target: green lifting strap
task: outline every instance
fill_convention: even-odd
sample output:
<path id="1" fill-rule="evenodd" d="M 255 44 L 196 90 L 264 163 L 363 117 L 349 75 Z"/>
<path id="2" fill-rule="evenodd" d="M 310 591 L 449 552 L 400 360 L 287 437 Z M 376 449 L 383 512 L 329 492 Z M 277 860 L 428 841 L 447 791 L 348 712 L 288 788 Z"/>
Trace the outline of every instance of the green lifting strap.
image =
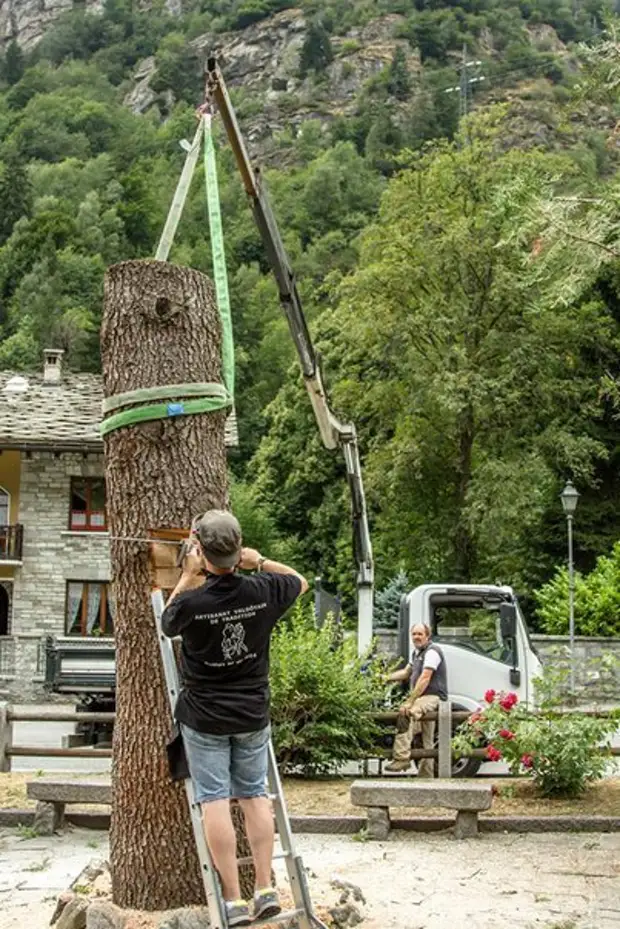
<path id="1" fill-rule="evenodd" d="M 223 384 L 203 383 L 180 384 L 138 389 L 106 398 L 103 403 L 104 422 L 99 426 L 102 437 L 115 429 L 148 421 L 220 410 L 233 405 L 235 380 L 233 335 L 215 155 L 210 115 L 204 115 L 186 159 L 158 248 L 156 258 L 166 261 L 183 208 L 197 161 L 201 132 L 204 132 L 204 165 L 216 299 L 222 327 L 222 374 Z M 171 402 L 151 404 L 105 415 L 124 406 L 151 400 L 166 400 Z"/>
<path id="2" fill-rule="evenodd" d="M 155 400 L 176 400 L 189 397 L 218 397 L 223 400 L 227 397 L 226 389 L 222 384 L 205 382 L 206 383 L 193 383 L 180 384 L 146 388 L 131 391 L 111 396 L 105 399 L 102 404 L 103 413 L 107 414 L 125 406 L 140 402 L 147 402 Z"/>
<path id="3" fill-rule="evenodd" d="M 204 137 L 205 141 L 204 156 L 205 177 L 209 219 L 213 269 L 217 303 L 220 315 L 222 328 L 222 373 L 223 381 L 231 398 L 234 398 L 235 379 L 234 362 L 234 347 L 227 274 L 222 225 L 216 162 L 212 133 L 212 118 L 208 114 L 204 119 Z"/>

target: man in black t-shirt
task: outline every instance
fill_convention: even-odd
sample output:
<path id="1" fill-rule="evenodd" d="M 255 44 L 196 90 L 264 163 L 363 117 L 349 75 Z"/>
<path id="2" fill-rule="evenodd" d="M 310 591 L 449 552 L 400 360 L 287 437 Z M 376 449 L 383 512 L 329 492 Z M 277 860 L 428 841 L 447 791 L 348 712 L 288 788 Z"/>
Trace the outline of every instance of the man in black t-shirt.
<path id="1" fill-rule="evenodd" d="M 181 690 L 174 713 L 181 726 L 196 801 L 201 803 L 206 839 L 221 881 L 229 926 L 246 926 L 252 922 L 248 903 L 240 898 L 235 834 L 230 812 L 230 798 L 240 800 L 256 871 L 253 918 L 268 918 L 281 912 L 277 894 L 270 886 L 274 836 L 273 816 L 265 788 L 270 735 L 269 714 L 269 642 L 275 623 L 308 587 L 306 580 L 292 568 L 261 556 L 256 550 L 242 547 L 241 526 L 232 514 L 211 509 L 198 521 L 194 541 L 185 559 L 181 578 L 169 599 L 162 617 L 162 629 L 168 637 L 181 636 Z M 259 572 L 251 576 L 237 574 L 237 568 Z M 203 585 L 196 587 L 197 576 L 208 572 Z"/>

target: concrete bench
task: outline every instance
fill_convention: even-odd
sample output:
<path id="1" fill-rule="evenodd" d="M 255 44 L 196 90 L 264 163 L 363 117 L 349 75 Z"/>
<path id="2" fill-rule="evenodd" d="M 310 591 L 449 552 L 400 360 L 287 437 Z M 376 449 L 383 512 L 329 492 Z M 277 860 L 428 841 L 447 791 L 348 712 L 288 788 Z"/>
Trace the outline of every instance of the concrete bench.
<path id="1" fill-rule="evenodd" d="M 424 780 L 417 783 L 390 780 L 355 780 L 351 786 L 350 793 L 352 804 L 367 808 L 368 824 L 368 838 L 382 840 L 387 839 L 390 828 L 390 818 L 389 811 L 391 807 L 440 807 L 456 810 L 455 834 L 459 839 L 478 835 L 478 812 L 491 808 L 492 800 L 492 789 L 490 785 L 465 783 L 459 783 L 452 779 L 440 780 Z"/>
<path id="2" fill-rule="evenodd" d="M 27 783 L 27 797 L 37 800 L 34 819 L 34 829 L 41 835 L 51 835 L 63 826 L 65 809 L 66 804 L 91 804 L 104 805 L 112 803 L 112 790 L 110 781 L 90 781 L 45 779 L 41 778 Z"/>

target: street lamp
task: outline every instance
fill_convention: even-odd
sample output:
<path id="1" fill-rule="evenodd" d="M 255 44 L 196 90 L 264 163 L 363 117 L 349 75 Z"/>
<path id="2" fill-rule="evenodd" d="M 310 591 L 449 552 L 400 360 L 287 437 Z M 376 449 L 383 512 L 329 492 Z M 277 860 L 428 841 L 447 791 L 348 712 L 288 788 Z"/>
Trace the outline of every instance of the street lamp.
<path id="1" fill-rule="evenodd" d="M 562 505 L 567 518 L 568 536 L 569 595 L 569 626 L 570 648 L 570 684 L 571 696 L 575 696 L 575 665 L 574 642 L 574 575 L 572 522 L 577 506 L 579 494 L 571 481 L 567 482 L 561 494 Z"/>

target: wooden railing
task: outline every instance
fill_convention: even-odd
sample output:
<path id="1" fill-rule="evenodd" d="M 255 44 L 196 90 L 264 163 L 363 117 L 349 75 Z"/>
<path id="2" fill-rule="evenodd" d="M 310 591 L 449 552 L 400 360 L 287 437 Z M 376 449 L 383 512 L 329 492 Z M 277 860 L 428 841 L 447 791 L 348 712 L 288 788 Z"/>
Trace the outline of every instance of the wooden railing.
<path id="1" fill-rule="evenodd" d="M 76 724 L 83 723 L 114 723 L 116 713 L 80 713 L 64 711 L 37 711 L 15 710 L 9 705 L 0 705 L 0 772 L 10 772 L 12 757 L 110 758 L 112 754 L 111 748 L 76 747 L 70 748 L 13 745 L 13 727 L 15 722 L 68 722 Z M 441 702 L 439 712 L 427 715 L 425 719 L 438 721 L 438 750 L 412 749 L 411 756 L 414 761 L 426 758 L 438 759 L 438 777 L 450 777 L 453 757 L 451 746 L 452 720 L 464 720 L 471 714 L 465 711 L 452 712 L 449 701 Z M 376 721 L 385 724 L 395 722 L 397 715 L 394 711 L 375 714 Z M 590 710 L 586 715 L 604 718 L 611 716 L 610 711 Z M 486 755 L 485 749 L 476 749 L 471 753 L 471 757 L 484 759 Z M 611 756 L 620 756 L 620 747 L 612 747 Z M 572 710 L 565 710 L 560 715 L 572 713 Z"/>

